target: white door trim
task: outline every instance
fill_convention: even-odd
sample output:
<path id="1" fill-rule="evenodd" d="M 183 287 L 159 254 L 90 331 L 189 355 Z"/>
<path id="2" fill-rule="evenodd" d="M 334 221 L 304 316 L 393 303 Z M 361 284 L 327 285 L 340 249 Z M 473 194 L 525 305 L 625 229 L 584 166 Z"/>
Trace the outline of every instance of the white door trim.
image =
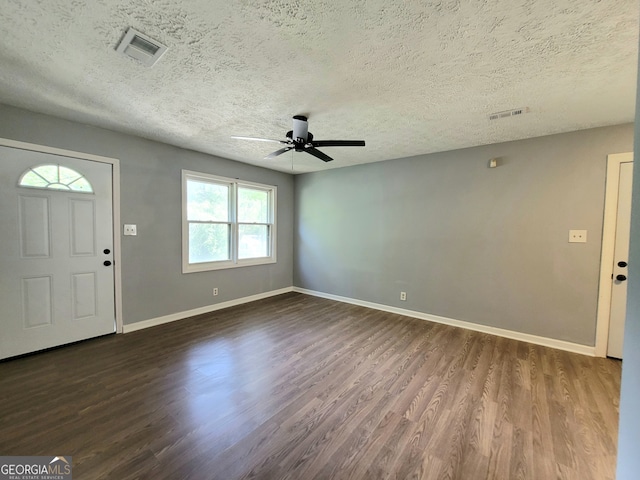
<path id="1" fill-rule="evenodd" d="M 116 332 L 123 333 L 122 303 L 121 257 L 120 216 L 120 171 L 118 159 L 51 147 L 7 139 L 0 137 L 0 146 L 51 154 L 104 163 L 112 165 L 113 213 L 113 237 L 114 280 Z"/>
<path id="2" fill-rule="evenodd" d="M 598 301 L 595 350 L 595 355 L 599 357 L 606 357 L 608 341 L 610 318 L 612 279 L 612 268 L 614 260 L 615 238 L 617 215 L 620 164 L 626 162 L 633 162 L 633 152 L 613 154 L 607 156 L 607 162 L 603 227 Z"/>

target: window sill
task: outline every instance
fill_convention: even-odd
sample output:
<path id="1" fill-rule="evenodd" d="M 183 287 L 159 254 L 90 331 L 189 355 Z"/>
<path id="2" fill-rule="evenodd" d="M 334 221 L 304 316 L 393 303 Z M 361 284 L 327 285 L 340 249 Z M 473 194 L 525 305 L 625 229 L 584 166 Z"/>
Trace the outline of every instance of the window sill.
<path id="1" fill-rule="evenodd" d="M 183 265 L 182 272 L 184 274 L 218 270 L 238 268 L 242 267 L 253 266 L 277 263 L 275 257 L 266 257 L 264 258 L 240 260 L 236 262 L 229 261 L 219 262 L 213 262 Z"/>

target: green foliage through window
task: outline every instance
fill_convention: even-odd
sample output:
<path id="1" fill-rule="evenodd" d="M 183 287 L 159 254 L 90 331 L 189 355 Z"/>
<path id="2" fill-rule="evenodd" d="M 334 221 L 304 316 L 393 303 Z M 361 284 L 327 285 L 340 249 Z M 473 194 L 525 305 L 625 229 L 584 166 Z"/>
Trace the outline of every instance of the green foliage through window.
<path id="1" fill-rule="evenodd" d="M 238 266 L 246 264 L 271 263 L 275 260 L 274 250 L 275 246 L 275 187 L 241 182 L 226 178 L 183 171 L 183 193 L 185 201 L 183 222 L 185 239 L 183 243 L 183 255 L 187 261 L 183 263 L 183 271 L 197 271 Z"/>

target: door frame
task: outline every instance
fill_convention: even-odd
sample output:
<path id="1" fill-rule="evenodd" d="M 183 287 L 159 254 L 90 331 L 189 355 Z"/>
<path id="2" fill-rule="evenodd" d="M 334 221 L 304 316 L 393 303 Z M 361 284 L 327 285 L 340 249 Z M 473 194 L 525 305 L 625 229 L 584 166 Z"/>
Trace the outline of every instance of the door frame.
<path id="1" fill-rule="evenodd" d="M 93 161 L 112 165 L 112 205 L 113 239 L 114 279 L 115 311 L 116 333 L 123 333 L 122 302 L 121 255 L 120 218 L 120 167 L 118 159 L 80 152 L 23 142 L 4 138 L 0 138 L 0 146 L 49 154 L 64 156 L 82 160 Z"/>
<path id="2" fill-rule="evenodd" d="M 607 161 L 603 225 L 602 244 L 597 314 L 595 350 L 595 357 L 606 357 L 610 322 L 611 292 L 613 284 L 612 276 L 612 268 L 614 260 L 615 238 L 617 219 L 620 164 L 627 162 L 633 162 L 634 158 L 633 152 L 612 154 L 607 156 Z"/>

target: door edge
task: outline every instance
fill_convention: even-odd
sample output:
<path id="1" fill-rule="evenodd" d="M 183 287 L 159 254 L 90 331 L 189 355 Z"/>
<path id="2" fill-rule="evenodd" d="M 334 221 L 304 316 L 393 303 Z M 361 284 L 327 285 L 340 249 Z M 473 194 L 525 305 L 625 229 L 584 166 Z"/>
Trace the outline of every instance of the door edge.
<path id="1" fill-rule="evenodd" d="M 607 155 L 603 225 L 597 309 L 596 324 L 595 353 L 596 357 L 606 357 L 609 333 L 611 300 L 612 276 L 612 267 L 614 260 L 615 237 L 617 218 L 617 210 L 619 187 L 619 172 L 621 163 L 633 162 L 634 158 L 633 152 L 613 154 Z"/>

